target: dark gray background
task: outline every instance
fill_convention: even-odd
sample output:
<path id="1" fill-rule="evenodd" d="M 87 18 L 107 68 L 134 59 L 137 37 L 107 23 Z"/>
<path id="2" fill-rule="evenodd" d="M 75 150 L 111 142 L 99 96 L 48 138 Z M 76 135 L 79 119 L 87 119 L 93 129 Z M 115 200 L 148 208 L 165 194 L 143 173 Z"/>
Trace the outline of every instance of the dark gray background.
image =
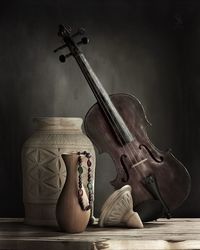
<path id="1" fill-rule="evenodd" d="M 79 27 L 86 27 L 91 43 L 82 49 L 106 89 L 110 93 L 126 92 L 135 95 L 142 103 L 153 126 L 147 132 L 155 145 L 161 149 L 172 148 L 173 152 L 186 166 L 192 177 L 192 191 L 186 203 L 177 211 L 176 215 L 190 217 L 200 216 L 200 187 L 199 183 L 200 171 L 199 136 L 200 82 L 199 60 L 200 48 L 200 1 L 138 0 L 86 0 L 82 1 L 74 0 L 24 0 L 20 1 L 0 1 L 0 81 L 1 85 L 0 96 L 0 216 L 23 216 L 21 163 L 20 165 L 20 153 L 23 142 L 29 137 L 34 130 L 31 117 L 40 116 L 78 116 L 83 117 L 95 101 L 94 97 L 73 58 L 69 58 L 66 64 L 60 64 L 57 56 L 51 51 L 61 44 L 57 36 L 57 27 L 59 23 L 70 24 L 75 30 Z M 96 190 L 96 215 L 106 198 L 113 189 L 109 183 L 115 176 L 115 168 L 108 155 L 97 155 Z"/>

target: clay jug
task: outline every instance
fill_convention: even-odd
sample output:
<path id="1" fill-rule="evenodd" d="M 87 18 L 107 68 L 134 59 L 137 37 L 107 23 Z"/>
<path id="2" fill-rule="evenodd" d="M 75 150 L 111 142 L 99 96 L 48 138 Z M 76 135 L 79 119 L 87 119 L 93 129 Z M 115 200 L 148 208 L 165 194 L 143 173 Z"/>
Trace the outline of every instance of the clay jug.
<path id="1" fill-rule="evenodd" d="M 56 216 L 57 222 L 61 230 L 70 233 L 78 233 L 83 232 L 86 228 L 89 221 L 90 215 L 90 210 L 84 211 L 82 210 L 78 200 L 78 157 L 77 153 L 73 153 L 69 154 L 61 154 L 65 164 L 67 173 L 66 180 L 58 200 L 56 208 Z M 83 202 L 86 206 L 89 203 L 87 195 L 85 191 L 84 186 L 82 186 L 83 194 L 82 199 L 83 197 Z"/>

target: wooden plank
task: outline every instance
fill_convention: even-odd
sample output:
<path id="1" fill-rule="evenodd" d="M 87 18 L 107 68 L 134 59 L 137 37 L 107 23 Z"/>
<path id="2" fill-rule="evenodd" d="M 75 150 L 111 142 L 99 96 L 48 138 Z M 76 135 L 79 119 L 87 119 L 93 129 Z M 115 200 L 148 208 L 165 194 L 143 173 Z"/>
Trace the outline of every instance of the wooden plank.
<path id="1" fill-rule="evenodd" d="M 168 250 L 174 249 L 178 250 L 191 249 L 200 249 L 200 241 L 184 241 L 176 242 L 160 240 L 142 240 L 144 241 L 138 240 L 109 240 L 90 242 L 85 241 L 83 242 L 75 241 L 77 242 L 69 241 L 53 241 L 55 242 L 47 241 L 26 241 L 20 240 L 22 241 L 0 241 L 0 249 L 3 250 L 19 250 L 25 249 L 32 250 L 38 250 L 42 249 L 49 250 L 85 250 L 83 249 L 92 250 L 106 249 L 113 250 Z"/>
<path id="2" fill-rule="evenodd" d="M 57 228 L 49 227 L 45 227 L 29 226 L 24 224 L 22 219 L 0 219 L 0 249 L 42 249 L 44 245 L 46 249 L 55 249 L 49 247 L 54 245 L 56 250 L 65 249 L 94 249 L 113 249 L 117 250 L 141 249 L 145 250 L 148 249 L 200 249 L 200 218 L 196 219 L 169 219 L 171 220 L 161 219 L 150 223 L 146 223 L 143 229 L 111 228 L 99 228 L 98 226 L 88 227 L 85 232 L 78 234 L 69 234 L 61 232 Z M 67 246 L 67 248 L 63 248 L 63 246 Z"/>

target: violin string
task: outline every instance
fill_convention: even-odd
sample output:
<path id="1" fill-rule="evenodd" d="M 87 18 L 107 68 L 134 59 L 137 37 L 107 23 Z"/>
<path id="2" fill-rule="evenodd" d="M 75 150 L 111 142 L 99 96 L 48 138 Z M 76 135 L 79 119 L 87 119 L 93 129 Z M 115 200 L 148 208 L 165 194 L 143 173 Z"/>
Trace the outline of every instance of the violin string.
<path id="1" fill-rule="evenodd" d="M 125 155 L 127 155 L 127 153 L 125 149 L 124 144 L 121 139 L 120 136 L 123 138 L 124 142 L 125 141 L 122 134 L 121 134 L 120 130 L 118 126 L 115 122 L 115 121 L 112 117 L 112 113 L 111 116 L 108 109 L 107 109 L 105 104 L 100 95 L 96 94 L 97 102 L 99 97 L 100 99 L 100 103 L 104 109 L 105 110 L 104 112 L 107 117 L 107 118 L 110 122 L 110 119 L 114 124 L 119 133 L 118 140 L 121 145 L 123 150 L 124 150 Z M 81 55 L 81 53 L 84 59 L 84 56 L 82 52 L 80 51 L 80 53 L 77 53 L 77 57 L 76 54 L 71 51 L 71 45 L 70 47 L 68 46 L 75 59 L 77 62 L 85 77 L 89 84 L 90 80 L 89 76 L 88 78 L 87 72 L 84 72 L 85 67 L 81 67 L 84 66 L 85 66 L 82 60 Z M 131 146 L 127 145 L 126 146 L 129 150 L 134 160 L 137 162 L 137 160 L 132 151 L 133 149 L 134 153 L 135 151 L 132 145 L 132 149 L 132 150 L 131 151 L 130 147 Z M 92 89 L 92 85 L 91 83 L 90 87 L 92 90 L 95 95 L 95 89 Z M 128 153 L 128 157 L 131 164 L 132 164 L 131 158 Z M 71 30 L 70 31 L 70 32 L 66 35 L 70 37 Z M 75 46 L 76 47 L 75 43 L 73 42 L 72 37 L 71 39 Z M 110 117 L 109 118 L 107 114 L 109 114 Z M 77 52 L 79 51 L 79 49 L 78 48 Z M 87 63 L 87 60 L 86 61 Z M 87 74 L 84 74 L 85 73 Z M 111 125 L 112 127 L 112 124 Z"/>
<path id="2" fill-rule="evenodd" d="M 122 148 L 122 150 L 124 153 L 128 158 L 131 164 L 132 164 L 132 158 L 134 159 L 137 164 L 138 161 L 135 156 L 134 153 L 137 155 L 138 154 L 134 148 L 132 144 L 127 143 L 124 145 L 121 138 L 120 137 L 121 136 L 123 139 L 123 135 L 122 135 L 118 126 L 113 118 L 104 102 L 102 97 L 99 95 L 94 87 L 94 85 L 90 84 L 89 85 L 97 100 L 97 101 L 100 105 L 100 106 L 103 110 L 103 111 L 109 122 L 112 122 L 115 126 L 117 130 L 117 131 L 120 135 L 119 137 L 118 134 L 117 136 L 118 140 Z M 90 77 L 88 77 L 87 73 L 85 74 L 84 68 L 82 64 L 82 60 L 78 57 L 74 56 L 78 64 L 86 79 L 89 84 L 91 81 Z M 138 168 L 135 167 L 135 170 L 138 171 Z M 127 152 L 127 148 L 128 150 L 130 152 Z M 141 171 L 138 172 L 141 174 Z M 126 148 L 125 150 L 125 146 L 126 145 Z M 108 115 L 109 113 L 109 117 Z M 131 145 L 131 147 L 129 146 Z M 111 126 L 112 128 L 112 125 Z M 125 139 L 124 140 L 125 142 Z"/>
<path id="3" fill-rule="evenodd" d="M 129 145 L 126 145 L 126 146 L 129 151 L 128 155 L 127 156 L 127 152 L 125 149 L 124 144 L 120 137 L 120 136 L 122 137 L 124 141 L 126 141 L 123 137 L 118 126 L 115 121 L 112 117 L 112 114 L 109 113 L 109 109 L 107 107 L 104 102 L 102 98 L 95 89 L 93 84 L 89 84 L 93 92 L 96 97 L 97 101 L 99 101 L 101 107 L 103 107 L 105 115 L 106 115 L 108 120 L 112 122 L 115 126 L 119 134 L 118 136 L 118 140 L 121 145 L 123 150 L 125 154 L 129 159 L 129 160 L 132 165 L 131 155 L 137 164 L 137 160 L 134 154 L 132 153 L 136 153 L 132 145 L 131 143 L 132 149 L 131 149 Z M 89 64 L 86 59 L 82 52 L 78 49 L 78 51 L 81 53 L 77 53 L 77 55 L 73 53 L 74 57 L 80 68 L 88 83 L 91 83 L 91 80 L 87 73 L 88 68 L 85 64 L 86 62 L 89 66 Z M 93 75 L 92 80 L 93 80 L 95 76 L 97 79 L 98 80 L 97 76 L 94 73 L 94 77 Z M 89 72 L 90 77 L 91 76 L 91 72 Z M 84 59 L 85 63 L 83 62 Z M 112 128 L 112 123 L 111 126 Z M 86 69 L 86 72 L 85 70 Z M 109 117 L 108 115 L 109 114 Z M 116 135 L 116 132 L 115 133 Z M 133 149 L 133 152 L 132 151 Z"/>
<path id="4" fill-rule="evenodd" d="M 128 158 L 131 164 L 130 169 L 134 168 L 142 177 L 146 177 L 145 176 L 137 167 L 137 166 L 142 165 L 144 165 L 144 162 L 147 160 L 145 159 L 144 159 L 140 161 L 139 162 L 135 156 L 136 155 L 138 154 L 131 143 L 130 144 L 128 143 L 124 145 L 119 135 L 118 137 L 119 143 L 120 143 L 124 152 L 124 153 Z M 107 113 L 105 113 L 108 112 L 109 114 L 109 111 L 105 104 L 103 102 L 103 106 L 106 111 L 104 109 L 104 112 L 107 118 L 113 122 L 119 133 L 120 133 L 120 130 L 114 119 L 112 119 L 112 115 L 108 116 Z M 136 160 L 135 161 L 135 164 L 133 164 L 132 159 Z M 103 101 L 102 98 L 100 96 L 101 101 Z M 122 135 L 121 135 L 122 137 L 124 136 Z M 126 149 L 125 147 L 126 145 Z M 135 155 L 134 154 L 135 152 Z"/>
<path id="5" fill-rule="evenodd" d="M 115 126 L 118 132 L 119 133 L 120 133 L 120 129 L 119 129 L 118 125 L 112 117 L 112 114 L 109 113 L 109 108 L 108 110 L 107 106 L 103 100 L 104 99 L 100 96 L 102 95 L 97 94 L 95 95 L 97 100 L 100 105 L 100 106 L 103 110 L 103 111 L 107 118 L 109 122 L 112 122 Z M 138 162 L 134 154 L 132 154 L 134 153 L 132 152 L 137 153 L 133 146 L 132 145 L 132 144 L 127 143 L 126 146 L 126 147 L 129 151 L 128 156 L 127 154 L 127 150 L 125 148 L 124 144 L 121 139 L 121 136 L 125 142 L 125 138 L 124 140 L 123 135 L 120 134 L 120 136 L 118 136 L 118 140 L 125 154 L 129 159 L 130 162 L 132 163 L 131 157 L 132 158 L 136 161 L 136 165 Z M 131 149 L 130 144 L 132 147 Z M 94 89 L 93 92 L 95 91 Z M 115 130 L 114 128 L 113 130 Z"/>
<path id="6" fill-rule="evenodd" d="M 132 145 L 127 143 L 126 146 L 129 152 L 127 156 L 127 150 L 125 148 L 124 144 L 121 139 L 121 136 L 125 142 L 125 140 L 122 135 L 118 126 L 115 121 L 112 117 L 112 114 L 110 114 L 109 109 L 103 99 L 99 93 L 98 95 L 98 90 L 97 92 L 92 84 L 90 86 L 96 98 L 100 105 L 103 110 L 104 113 L 109 121 L 109 122 L 113 123 L 110 125 L 114 124 L 117 130 L 117 131 L 120 135 L 119 137 L 118 135 L 118 140 L 125 154 L 129 159 L 129 160 L 132 165 L 132 161 L 131 158 L 133 158 L 137 164 L 137 162 L 138 162 L 134 154 L 133 155 L 133 151 L 136 155 L 137 153 L 133 146 Z M 86 76 L 87 77 L 87 81 L 90 82 L 90 78 L 89 78 L 86 73 L 85 77 Z M 130 145 L 133 147 L 131 149 Z M 115 131 L 114 127 L 113 130 Z M 113 102 L 112 104 L 114 105 Z M 82 61 L 81 62 L 82 64 Z"/>

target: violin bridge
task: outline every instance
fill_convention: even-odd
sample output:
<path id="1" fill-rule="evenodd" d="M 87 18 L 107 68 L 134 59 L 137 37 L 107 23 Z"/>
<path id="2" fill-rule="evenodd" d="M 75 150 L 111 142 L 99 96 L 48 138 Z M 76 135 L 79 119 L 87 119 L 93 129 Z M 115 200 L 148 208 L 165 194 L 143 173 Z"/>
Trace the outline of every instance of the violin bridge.
<path id="1" fill-rule="evenodd" d="M 131 166 L 131 168 L 133 168 L 147 161 L 149 159 L 146 158 L 138 162 Z"/>

